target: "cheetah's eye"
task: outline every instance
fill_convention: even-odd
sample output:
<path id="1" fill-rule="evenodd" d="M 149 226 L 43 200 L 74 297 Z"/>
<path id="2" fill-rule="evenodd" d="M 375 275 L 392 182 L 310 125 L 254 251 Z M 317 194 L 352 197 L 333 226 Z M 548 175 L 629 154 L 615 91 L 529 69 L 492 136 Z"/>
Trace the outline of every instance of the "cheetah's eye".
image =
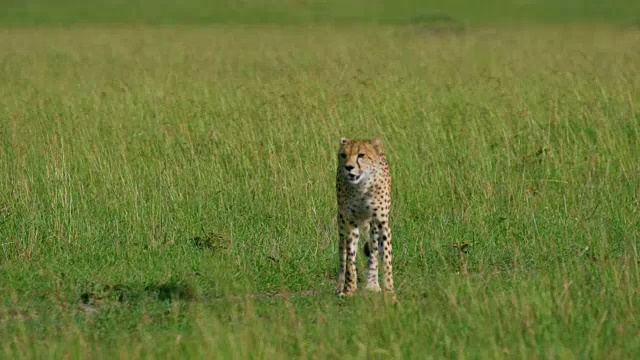
<path id="1" fill-rule="evenodd" d="M 340 153 L 340 157 L 344 159 L 346 158 L 346 154 L 344 153 Z"/>
<path id="2" fill-rule="evenodd" d="M 366 155 L 364 153 L 360 153 L 359 155 L 358 153 L 358 158 L 362 158 Z"/>

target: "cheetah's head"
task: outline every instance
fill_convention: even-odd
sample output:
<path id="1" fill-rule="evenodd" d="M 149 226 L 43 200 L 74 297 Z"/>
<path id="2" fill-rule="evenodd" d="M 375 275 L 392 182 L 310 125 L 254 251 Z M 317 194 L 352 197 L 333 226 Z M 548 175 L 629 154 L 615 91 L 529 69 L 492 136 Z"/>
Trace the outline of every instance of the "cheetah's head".
<path id="1" fill-rule="evenodd" d="M 351 184 L 358 184 L 368 177 L 375 165 L 383 154 L 383 143 L 381 138 L 376 138 L 368 140 L 350 140 L 344 137 L 340 139 L 340 146 L 338 152 L 338 170 Z"/>

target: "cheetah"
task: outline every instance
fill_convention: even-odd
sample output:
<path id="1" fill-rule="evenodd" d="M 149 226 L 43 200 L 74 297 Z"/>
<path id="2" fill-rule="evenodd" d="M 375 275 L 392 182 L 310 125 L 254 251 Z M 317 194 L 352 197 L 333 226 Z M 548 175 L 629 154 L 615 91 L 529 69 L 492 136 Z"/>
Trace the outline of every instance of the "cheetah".
<path id="1" fill-rule="evenodd" d="M 369 238 L 364 247 L 364 253 L 367 258 L 366 271 L 366 291 L 381 292 L 378 277 L 378 251 L 383 265 L 383 285 L 385 292 L 390 292 L 395 300 L 391 261 L 392 256 L 391 233 L 389 223 L 389 215 L 391 204 L 391 182 L 389 169 L 383 150 L 383 142 L 381 138 L 362 140 L 350 140 L 343 137 L 340 141 L 338 152 L 338 164 L 336 178 L 336 187 L 338 210 L 339 244 L 339 266 L 335 289 L 337 296 L 349 296 L 357 289 L 356 264 L 356 252 L 360 235 L 369 232 Z"/>

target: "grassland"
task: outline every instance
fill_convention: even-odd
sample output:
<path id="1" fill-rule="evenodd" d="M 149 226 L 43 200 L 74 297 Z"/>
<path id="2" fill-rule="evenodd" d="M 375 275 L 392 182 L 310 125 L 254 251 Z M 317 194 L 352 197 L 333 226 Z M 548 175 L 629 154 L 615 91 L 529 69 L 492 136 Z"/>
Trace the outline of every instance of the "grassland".
<path id="1" fill-rule="evenodd" d="M 530 24 L 535 23 L 553 23 L 557 24 L 594 22 L 622 25 L 640 25 L 640 2 L 633 0 L 493 0 L 480 1 L 460 0 L 232 0 L 186 0 L 180 1 L 158 0 L 1 0 L 0 24 L 24 25 L 129 24 L 164 25 L 220 24 L 327 24 L 406 24 L 444 22 L 452 22 L 461 25 L 485 26 Z"/>
<path id="2" fill-rule="evenodd" d="M 506 30 L 367 25 L 331 26 L 317 24 L 297 27 L 256 26 L 11 28 L 0 29 L 0 272 L 0 358 L 346 358 L 633 358 L 640 354 L 640 161 L 640 59 L 638 30 L 586 25 L 532 27 Z M 384 135 L 394 182 L 392 222 L 398 306 L 361 292 L 351 299 L 337 299 L 332 292 L 336 261 L 334 180 L 335 150 L 340 135 L 358 137 Z"/>

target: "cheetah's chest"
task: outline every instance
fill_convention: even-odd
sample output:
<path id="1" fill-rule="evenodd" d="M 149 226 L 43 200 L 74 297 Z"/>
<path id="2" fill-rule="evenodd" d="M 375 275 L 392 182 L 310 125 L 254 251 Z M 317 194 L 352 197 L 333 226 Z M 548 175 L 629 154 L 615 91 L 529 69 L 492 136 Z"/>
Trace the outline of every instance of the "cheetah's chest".
<path id="1" fill-rule="evenodd" d="M 378 205 L 377 202 L 378 197 L 376 191 L 379 187 L 375 185 L 380 180 L 376 177 L 371 177 L 366 183 L 355 186 L 348 183 L 346 181 L 342 183 L 342 191 L 340 205 L 344 214 L 348 218 L 360 221 L 371 218 L 375 211 Z"/>

